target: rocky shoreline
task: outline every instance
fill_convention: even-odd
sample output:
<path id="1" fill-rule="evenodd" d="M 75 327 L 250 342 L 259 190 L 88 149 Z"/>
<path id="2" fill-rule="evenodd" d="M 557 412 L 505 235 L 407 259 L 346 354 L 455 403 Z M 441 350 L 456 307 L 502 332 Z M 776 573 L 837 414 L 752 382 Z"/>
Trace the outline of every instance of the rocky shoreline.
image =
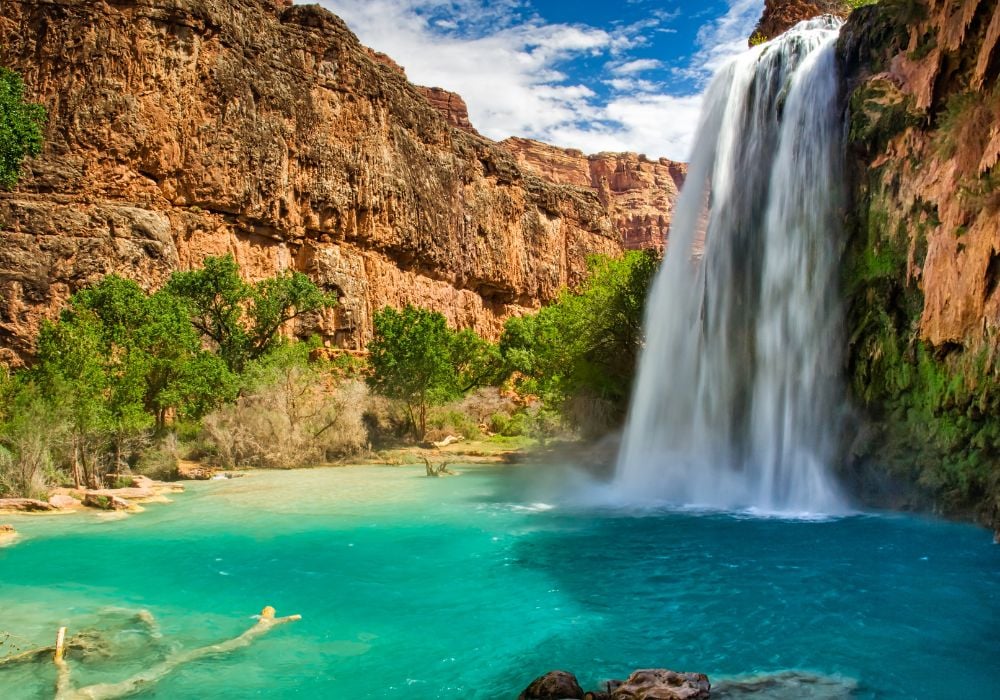
<path id="1" fill-rule="evenodd" d="M 584 691 L 573 674 L 563 671 L 553 671 L 537 678 L 518 696 L 518 700 L 698 700 L 708 698 L 716 700 L 851 700 L 858 688 L 858 682 L 853 678 L 820 675 L 804 671 L 788 670 L 765 674 L 727 678 L 711 683 L 705 674 L 676 672 L 665 669 L 645 669 L 634 671 L 625 681 L 615 680 L 604 681 L 598 690 Z"/>
<path id="2" fill-rule="evenodd" d="M 602 690 L 584 691 L 573 674 L 565 671 L 552 671 L 537 678 L 518 696 L 518 700 L 699 700 L 710 698 L 711 685 L 707 675 L 699 673 L 681 673 L 665 669 L 644 669 L 635 671 L 625 680 L 610 680 L 605 682 Z"/>
<path id="3" fill-rule="evenodd" d="M 28 498 L 0 498 L 0 513 L 35 513 L 52 514 L 76 512 L 85 509 L 92 509 L 108 511 L 142 512 L 140 503 L 159 502 L 169 502 L 168 494 L 184 492 L 184 485 L 180 483 L 157 481 L 141 475 L 117 475 L 118 482 L 127 482 L 128 485 L 115 488 L 92 489 L 61 487 L 53 489 L 47 500 Z"/>

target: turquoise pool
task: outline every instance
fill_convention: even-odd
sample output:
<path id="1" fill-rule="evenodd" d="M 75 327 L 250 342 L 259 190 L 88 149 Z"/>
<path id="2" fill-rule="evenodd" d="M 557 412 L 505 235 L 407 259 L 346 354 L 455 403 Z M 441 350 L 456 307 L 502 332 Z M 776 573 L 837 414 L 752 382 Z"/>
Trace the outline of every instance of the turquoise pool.
<path id="1" fill-rule="evenodd" d="M 49 643 L 60 624 L 74 632 L 103 627 L 116 655 L 73 664 L 77 683 L 120 680 L 174 651 L 239 635 L 265 603 L 276 606 L 278 614 L 301 613 L 303 620 L 277 629 L 244 650 L 184 666 L 138 698 L 514 698 L 536 675 L 554 668 L 573 670 L 587 687 L 643 666 L 707 672 L 712 680 L 793 670 L 830 678 L 825 698 L 1000 698 L 1000 552 L 987 532 L 972 526 L 894 515 L 862 515 L 825 521 L 766 519 L 731 514 L 625 510 L 576 505 L 569 499 L 539 485 L 528 468 L 468 467 L 455 478 L 427 479 L 420 468 L 361 467 L 256 473 L 238 480 L 194 483 L 170 505 L 149 505 L 145 513 L 118 520 L 97 515 L 5 518 L 24 534 L 18 545 L 0 551 L 0 632 L 10 633 L 7 647 Z M 0 668 L 0 698 L 52 698 L 55 670 L 48 664 Z M 157 617 L 163 637 L 151 639 L 131 621 L 143 608 Z"/>

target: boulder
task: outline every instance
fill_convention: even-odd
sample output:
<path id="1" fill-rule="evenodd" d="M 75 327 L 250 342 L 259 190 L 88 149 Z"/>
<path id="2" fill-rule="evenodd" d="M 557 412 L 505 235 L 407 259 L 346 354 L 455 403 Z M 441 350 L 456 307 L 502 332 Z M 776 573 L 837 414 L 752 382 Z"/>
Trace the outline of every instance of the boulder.
<path id="1" fill-rule="evenodd" d="M 67 494 L 57 493 L 49 497 L 48 503 L 57 509 L 62 510 L 75 508 L 81 506 L 82 504 L 81 500 Z"/>
<path id="2" fill-rule="evenodd" d="M 8 524 L 0 524 L 0 547 L 5 547 L 11 545 L 19 536 L 14 527 Z"/>
<path id="3" fill-rule="evenodd" d="M 83 504 L 88 507 L 106 510 L 123 511 L 132 509 L 132 505 L 126 500 L 120 496 L 112 495 L 95 491 L 89 491 L 84 494 Z"/>
<path id="4" fill-rule="evenodd" d="M 622 685 L 624 681 L 618 680 L 608 680 L 603 683 L 603 689 L 596 691 L 589 691 L 585 693 L 584 700 L 611 700 L 613 691 Z"/>
<path id="5" fill-rule="evenodd" d="M 0 501 L 0 511 L 41 512 L 56 510 L 54 506 L 47 502 L 35 499 L 23 498 L 2 498 Z"/>
<path id="6" fill-rule="evenodd" d="M 624 682 L 614 688 L 610 695 L 611 700 L 700 700 L 710 698 L 710 684 L 707 675 L 698 673 L 680 673 L 664 669 L 647 669 L 634 671 Z"/>
<path id="7" fill-rule="evenodd" d="M 584 692 L 573 674 L 563 671 L 552 671 L 537 678 L 519 695 L 518 700 L 563 700 L 567 699 L 580 700 L 584 699 Z"/>
<path id="8" fill-rule="evenodd" d="M 208 467 L 191 467 L 181 472 L 183 478 L 193 480 L 211 480 L 219 472 L 216 469 Z"/>

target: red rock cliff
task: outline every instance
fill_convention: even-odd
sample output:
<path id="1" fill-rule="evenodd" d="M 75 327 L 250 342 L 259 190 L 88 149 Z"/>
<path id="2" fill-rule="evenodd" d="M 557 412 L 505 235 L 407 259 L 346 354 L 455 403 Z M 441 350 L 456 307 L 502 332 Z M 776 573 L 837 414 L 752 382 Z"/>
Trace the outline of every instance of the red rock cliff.
<path id="1" fill-rule="evenodd" d="M 764 40 L 770 40 L 783 33 L 799 22 L 825 14 L 830 14 L 840 17 L 845 17 L 849 14 L 850 8 L 846 0 L 766 0 L 763 13 L 753 33 L 749 39 L 751 45 Z"/>
<path id="2" fill-rule="evenodd" d="M 331 343 L 357 348 L 369 338 L 371 313 L 384 304 L 417 303 L 443 312 L 452 323 L 495 337 L 506 317 L 554 298 L 560 288 L 580 280 L 588 253 L 617 254 L 623 249 L 618 210 L 610 211 L 589 183 L 562 184 L 520 165 L 514 155 L 443 115 L 402 73 L 368 51 L 337 17 L 315 6 L 291 6 L 281 0 L 1 0 L 0 62 L 22 72 L 32 95 L 50 110 L 44 154 L 31 162 L 18 190 L 0 194 L 0 351 L 8 360 L 27 356 L 40 319 L 51 314 L 76 289 L 112 271 L 134 278 L 152 289 L 175 269 L 197 266 L 206 255 L 232 252 L 250 278 L 293 267 L 341 296 L 341 305 L 317 326 Z"/>
<path id="3" fill-rule="evenodd" d="M 858 404 L 866 409 L 869 429 L 860 434 L 852 453 L 914 484 L 940 510 L 976 514 L 1000 530 L 1000 182 L 1000 13 L 996 0 L 921 0 L 907 3 L 882 3 L 854 11 L 842 31 L 838 46 L 841 72 L 847 82 L 852 199 L 844 274 L 850 344 L 849 368 Z"/>
<path id="4" fill-rule="evenodd" d="M 500 143 L 517 156 L 519 163 L 554 182 L 593 189 L 609 212 L 627 249 L 663 249 L 673 209 L 686 173 L 686 165 L 664 159 L 654 161 L 636 153 L 603 153 L 587 156 L 578 150 L 560 148 L 529 139 L 512 138 Z"/>

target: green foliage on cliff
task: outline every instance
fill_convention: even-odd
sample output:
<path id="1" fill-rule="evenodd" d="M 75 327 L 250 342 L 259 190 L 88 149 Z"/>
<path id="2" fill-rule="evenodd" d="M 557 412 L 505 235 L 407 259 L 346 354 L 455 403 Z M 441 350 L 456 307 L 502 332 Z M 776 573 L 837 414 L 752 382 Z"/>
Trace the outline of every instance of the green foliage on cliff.
<path id="1" fill-rule="evenodd" d="M 902 94 L 896 85 L 887 79 L 870 81 L 858 87 L 850 96 L 849 112 L 850 116 L 849 129 L 849 139 L 853 144 L 862 146 L 870 152 L 880 152 L 884 150 L 890 139 L 910 127 L 919 125 L 924 118 L 923 114 L 914 108 L 912 96 Z"/>
<path id="2" fill-rule="evenodd" d="M 974 347 L 950 346 L 934 348 L 919 337 L 919 324 L 924 302 L 918 283 L 910 274 L 908 259 L 922 260 L 926 250 L 924 228 L 934 219 L 917 203 L 910 216 L 894 228 L 889 223 L 881 190 L 861 204 L 862 218 L 845 256 L 844 287 L 847 299 L 850 349 L 848 370 L 854 396 L 860 401 L 875 432 L 854 445 L 855 456 L 878 470 L 888 469 L 901 483 L 915 483 L 922 498 L 951 513 L 1000 508 L 1000 474 L 996 468 L 1000 455 L 1000 359 L 989 349 L 998 343 L 988 338 Z"/>
<path id="3" fill-rule="evenodd" d="M 937 246 L 951 247 L 963 275 L 983 275 L 982 300 L 987 310 L 1000 275 L 1000 259 L 967 236 L 971 229 L 980 233 L 1000 207 L 1000 177 L 991 156 L 991 137 L 1000 118 L 1000 88 L 992 81 L 974 77 L 986 37 L 985 24 L 972 23 L 960 45 L 945 47 L 943 24 L 927 21 L 929 11 L 946 13 L 920 0 L 883 0 L 878 8 L 855 15 L 843 31 L 837 48 L 848 85 L 856 85 L 848 108 L 851 148 L 856 157 L 854 214 L 843 267 L 850 339 L 848 372 L 854 395 L 863 410 L 853 449 L 852 473 L 863 482 L 860 489 L 882 505 L 905 505 L 975 516 L 998 527 L 1000 520 L 1000 343 L 990 318 L 964 320 L 960 336 L 932 345 L 920 330 L 925 307 L 923 289 L 929 233 Z M 921 80 L 918 69 L 900 86 L 883 78 L 902 52 L 911 62 L 929 61 L 936 48 L 944 52 L 932 60 L 948 68 L 934 85 L 927 109 L 917 109 L 912 93 Z M 943 300 L 941 279 L 927 279 L 936 296 L 931 314 L 952 313 L 970 299 Z M 954 231 L 942 231 L 937 208 L 945 209 Z M 936 184 L 929 186 L 924 174 L 935 174 Z"/>
<path id="4" fill-rule="evenodd" d="M 500 351 L 521 392 L 538 394 L 549 407 L 559 409 L 566 419 L 587 434 L 598 434 L 620 423 L 626 413 L 642 341 L 642 324 L 647 295 L 659 261 L 652 253 L 633 251 L 618 259 L 600 257 L 590 260 L 590 275 L 580 290 L 564 292 L 556 303 L 542 309 L 536 314 L 508 320 L 501 338 Z"/>
<path id="5" fill-rule="evenodd" d="M 26 157 L 37 155 L 41 150 L 46 113 L 43 106 L 24 101 L 24 84 L 20 74 L 0 66 L 0 188 L 7 189 L 14 187 L 19 179 L 22 163 Z"/>
<path id="6" fill-rule="evenodd" d="M 377 394 L 403 402 L 415 439 L 422 440 L 426 434 L 428 410 L 431 406 L 440 405 L 496 377 L 498 364 L 496 348 L 469 330 L 456 332 L 449 328 L 442 314 L 408 305 L 401 310 L 386 307 L 375 314 L 373 321 L 374 337 L 368 347 L 371 372 L 366 381 Z"/>

